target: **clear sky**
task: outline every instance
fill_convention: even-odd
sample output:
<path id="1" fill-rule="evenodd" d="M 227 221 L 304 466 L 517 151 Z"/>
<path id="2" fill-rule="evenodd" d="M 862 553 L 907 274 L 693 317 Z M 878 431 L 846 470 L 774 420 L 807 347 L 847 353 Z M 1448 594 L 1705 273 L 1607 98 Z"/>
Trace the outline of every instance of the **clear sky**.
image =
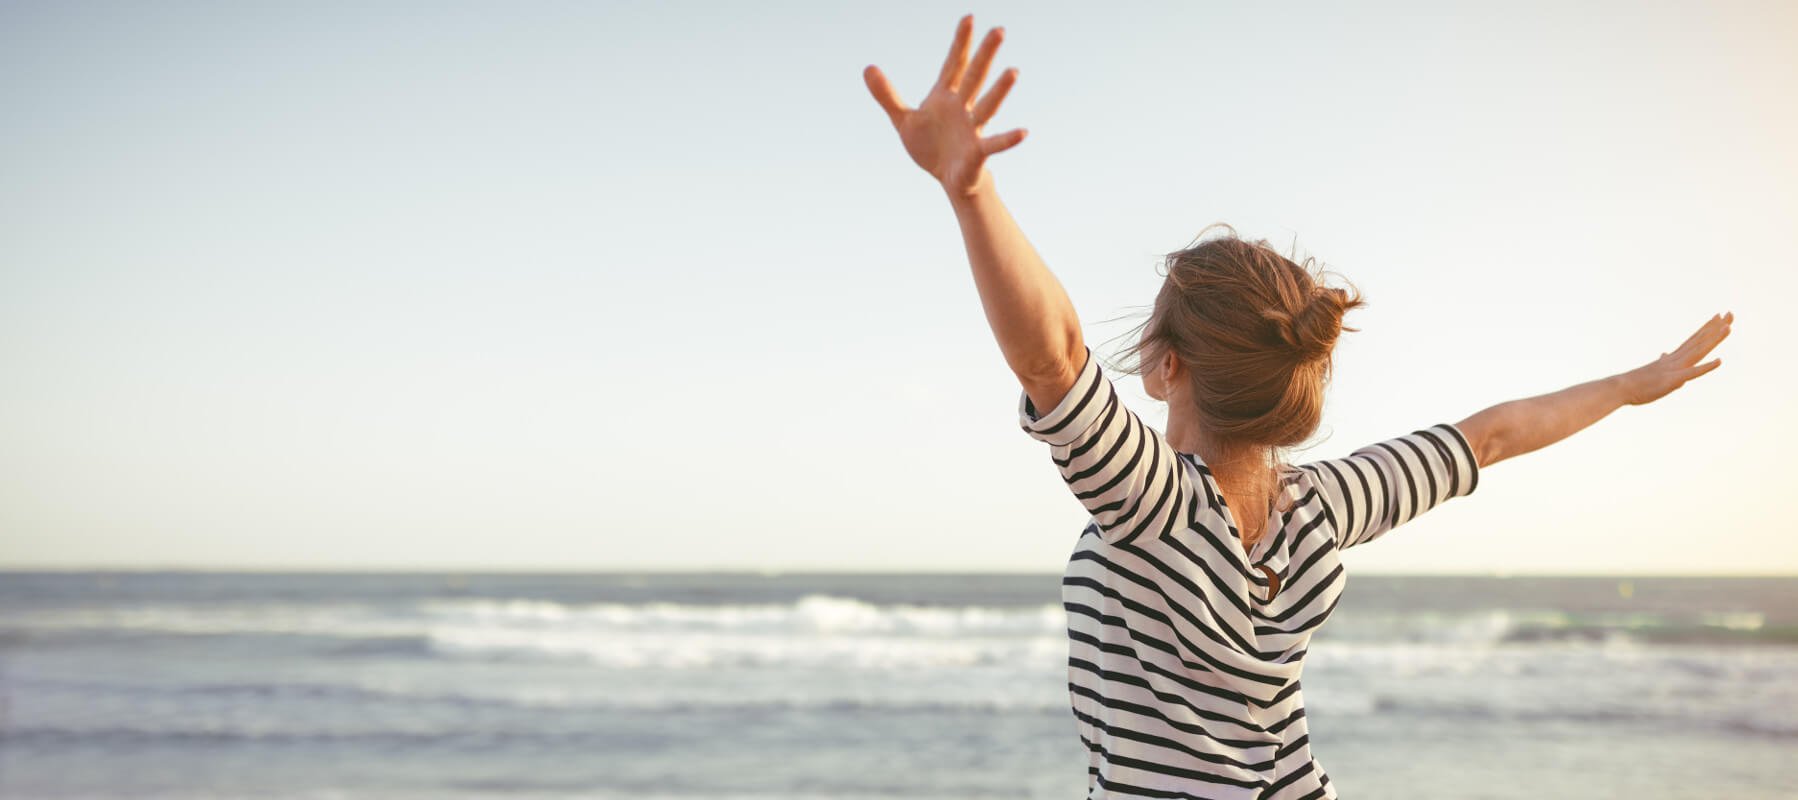
<path id="1" fill-rule="evenodd" d="M 1086 518 L 1040 445 L 1017 428 L 1018 389 L 987 330 L 954 217 L 938 186 L 911 163 L 860 75 L 876 63 L 914 106 L 935 79 L 960 14 L 1008 31 L 992 73 L 1017 66 L 1021 77 L 988 132 L 1027 127 L 1028 139 L 990 162 L 1001 196 L 1073 298 L 1095 350 L 1108 355 L 1159 287 L 1158 261 L 1214 221 L 1320 258 L 1370 300 L 1349 317 L 1319 443 L 1292 459 L 1328 457 L 1501 401 L 1619 372 L 1673 347 L 1714 312 L 1738 317 L 1719 369 L 1652 406 L 1625 409 L 1561 445 L 1489 468 L 1476 492 L 1345 558 L 1361 572 L 1798 573 L 1798 527 L 1784 505 L 1794 481 L 1798 236 L 1798 5 L 1774 2 L 1129 4 L 963 3 L 6 3 L 0 13 L 0 567 L 905 570 L 1059 571 Z M 1118 381 L 1129 404 L 1157 424 L 1166 416 L 1132 378 Z"/>

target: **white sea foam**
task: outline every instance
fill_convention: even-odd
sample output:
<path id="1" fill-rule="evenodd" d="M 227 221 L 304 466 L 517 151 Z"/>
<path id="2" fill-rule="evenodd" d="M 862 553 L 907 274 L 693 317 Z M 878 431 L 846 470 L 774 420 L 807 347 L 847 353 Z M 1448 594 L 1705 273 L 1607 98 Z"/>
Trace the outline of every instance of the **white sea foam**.
<path id="1" fill-rule="evenodd" d="M 605 604 L 571 605 L 527 599 L 430 601 L 408 609 L 388 609 L 374 606 L 266 605 L 225 607 L 163 606 L 44 612 L 0 622 L 0 627 L 32 633 L 157 633 L 190 635 L 285 634 L 351 640 L 336 650 L 349 656 L 425 652 L 453 658 L 577 661 L 621 669 L 682 669 L 718 667 L 767 667 L 924 668 L 1061 662 L 1065 659 L 1064 616 L 1058 605 L 1017 608 L 880 605 L 829 595 L 809 595 L 785 604 Z"/>
<path id="2" fill-rule="evenodd" d="M 1742 631 L 1756 631 L 1762 629 L 1765 621 L 1764 614 L 1757 612 L 1731 611 L 1729 612 L 1708 612 L 1703 615 L 1703 624 L 1711 626 Z"/>
<path id="3" fill-rule="evenodd" d="M 1065 614 L 1058 604 L 1012 607 L 881 604 L 826 594 L 808 594 L 790 602 L 753 604 L 608 603 L 568 604 L 525 598 L 435 599 L 393 606 L 359 604 L 169 605 L 40 611 L 0 620 L 0 629 L 43 635 L 141 633 L 209 635 L 278 634 L 318 637 L 341 644 L 320 646 L 343 657 L 422 656 L 472 660 L 577 662 L 617 669 L 672 669 L 832 667 L 860 669 L 947 669 L 1029 664 L 1065 665 Z M 1641 642 L 1708 629 L 1726 633 L 1760 631 L 1765 620 L 1756 612 L 1717 612 L 1681 627 L 1647 614 L 1573 615 L 1551 611 L 1494 610 L 1459 613 L 1340 612 L 1313 642 L 1312 666 L 1419 674 L 1489 669 L 1523 672 L 1548 668 L 1541 659 L 1488 659 L 1493 649 L 1594 647 L 1626 655 Z"/>
<path id="4" fill-rule="evenodd" d="M 790 603 L 709 605 L 664 603 L 567 605 L 533 600 L 468 600 L 434 601 L 421 607 L 426 614 L 439 619 L 469 619 L 500 622 L 533 622 L 544 621 L 600 626 L 621 630 L 695 630 L 757 632 L 858 633 L 951 636 L 970 634 L 1006 634 L 1061 633 L 1065 625 L 1064 613 L 1058 604 L 1019 608 L 877 605 L 850 598 L 812 593 Z"/>

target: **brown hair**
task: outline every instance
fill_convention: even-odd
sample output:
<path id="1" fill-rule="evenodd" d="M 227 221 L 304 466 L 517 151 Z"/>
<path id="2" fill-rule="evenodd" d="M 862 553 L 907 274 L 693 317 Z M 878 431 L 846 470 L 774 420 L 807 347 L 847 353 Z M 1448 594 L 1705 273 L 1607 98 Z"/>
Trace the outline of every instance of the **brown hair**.
<path id="1" fill-rule="evenodd" d="M 1296 263 L 1273 250 L 1265 240 L 1243 241 L 1231 226 L 1219 222 L 1204 229 L 1198 237 L 1219 226 L 1229 235 L 1204 241 L 1165 256 L 1166 278 L 1149 317 L 1133 331 L 1138 338 L 1123 350 L 1121 372 L 1139 375 L 1158 364 L 1170 348 L 1187 370 L 1200 426 L 1220 444 L 1289 447 L 1301 444 L 1315 432 L 1320 421 L 1333 348 L 1342 330 L 1342 315 L 1363 303 L 1357 292 L 1322 285 L 1321 275 L 1312 275 L 1313 258 Z"/>

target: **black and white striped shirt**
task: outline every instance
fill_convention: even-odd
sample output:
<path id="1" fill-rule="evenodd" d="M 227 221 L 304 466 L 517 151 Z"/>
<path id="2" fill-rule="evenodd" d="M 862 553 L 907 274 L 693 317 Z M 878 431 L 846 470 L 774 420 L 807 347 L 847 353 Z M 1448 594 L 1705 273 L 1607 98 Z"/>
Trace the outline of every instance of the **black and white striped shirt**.
<path id="1" fill-rule="evenodd" d="M 1089 751 L 1089 798 L 1129 797 L 1268 800 L 1335 798 L 1337 792 L 1310 752 L 1299 677 L 1310 636 L 1334 609 L 1346 581 L 1338 551 L 1374 539 L 1447 499 L 1471 493 L 1479 480 L 1476 459 L 1463 434 L 1446 423 L 1363 448 L 1346 457 L 1289 468 L 1265 534 L 1245 553 L 1233 518 L 1209 469 L 1195 455 L 1179 453 L 1124 405 L 1088 350 L 1086 363 L 1075 385 L 1053 410 L 1039 417 L 1027 394 L 1020 399 L 1020 423 L 1031 436 L 1048 444 L 1063 478 L 1092 516 L 1078 540 L 1063 579 L 1063 603 L 1068 615 L 1070 700 L 1081 740 Z"/>

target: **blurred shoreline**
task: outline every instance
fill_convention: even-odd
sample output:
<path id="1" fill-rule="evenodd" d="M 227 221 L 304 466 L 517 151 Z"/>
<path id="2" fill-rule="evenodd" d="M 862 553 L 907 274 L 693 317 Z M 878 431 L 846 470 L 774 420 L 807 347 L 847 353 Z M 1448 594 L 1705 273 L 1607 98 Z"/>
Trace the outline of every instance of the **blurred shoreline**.
<path id="1" fill-rule="evenodd" d="M 146 572 L 0 573 L 0 795 L 66 800 L 107 798 L 712 797 L 1078 797 L 1086 775 L 1067 704 L 1065 620 L 1057 575 L 814 573 L 237 573 Z M 1786 798 L 1798 790 L 1798 772 L 1788 758 L 1798 732 L 1798 577 L 1351 576 L 1341 605 L 1314 638 L 1303 681 L 1317 758 L 1346 792 L 1399 797 L 1418 784 L 1444 787 L 1434 796 L 1473 800 L 1500 779 L 1533 797 Z M 1698 780 L 1688 770 L 1694 757 L 1715 768 Z"/>

